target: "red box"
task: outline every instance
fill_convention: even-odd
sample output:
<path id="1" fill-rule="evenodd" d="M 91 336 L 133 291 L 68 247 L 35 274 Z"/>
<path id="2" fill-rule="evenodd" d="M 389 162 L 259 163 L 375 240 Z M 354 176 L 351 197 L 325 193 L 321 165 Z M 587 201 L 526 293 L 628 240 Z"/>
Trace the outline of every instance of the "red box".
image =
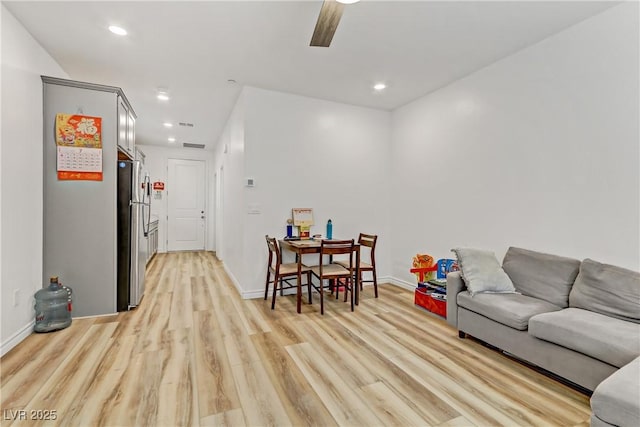
<path id="1" fill-rule="evenodd" d="M 431 295 L 427 293 L 425 288 L 416 288 L 414 296 L 414 303 L 419 306 L 442 317 L 446 318 L 446 301 L 437 300 L 431 297 Z"/>

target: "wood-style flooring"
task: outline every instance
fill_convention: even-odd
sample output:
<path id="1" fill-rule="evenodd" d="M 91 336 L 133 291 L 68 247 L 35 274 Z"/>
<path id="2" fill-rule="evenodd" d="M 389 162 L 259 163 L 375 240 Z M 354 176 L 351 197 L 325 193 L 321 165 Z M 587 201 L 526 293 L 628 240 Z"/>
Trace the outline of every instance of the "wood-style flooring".
<path id="1" fill-rule="evenodd" d="M 296 315 L 295 296 L 278 297 L 275 311 L 270 310 L 270 300 L 242 300 L 212 252 L 158 254 L 149 266 L 144 300 L 136 310 L 107 317 L 75 319 L 69 329 L 47 334 L 32 334 L 0 360 L 2 426 L 21 425 L 106 426 L 191 426 L 204 425 L 255 426 L 271 425 L 432 426 L 546 425 L 589 426 L 589 398 L 470 339 L 461 340 L 446 322 L 414 306 L 412 292 L 389 285 L 380 285 L 380 298 L 374 299 L 372 287 L 365 287 L 357 310 L 351 313 L 349 304 L 327 297 L 324 316 L 320 316 L 318 293 L 310 306 L 303 297 L 303 313 Z M 56 420 L 35 421 L 46 413 L 36 411 L 55 411 Z M 27 420 L 15 420 L 21 413 Z"/>

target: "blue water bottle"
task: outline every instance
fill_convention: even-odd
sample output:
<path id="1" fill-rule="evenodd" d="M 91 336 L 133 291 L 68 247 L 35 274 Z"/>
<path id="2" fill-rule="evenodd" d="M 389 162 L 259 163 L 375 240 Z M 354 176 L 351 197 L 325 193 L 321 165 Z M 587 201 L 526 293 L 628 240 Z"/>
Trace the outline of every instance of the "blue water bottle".
<path id="1" fill-rule="evenodd" d="M 329 219 L 326 226 L 326 238 L 328 239 L 332 239 L 332 223 L 331 219 Z"/>

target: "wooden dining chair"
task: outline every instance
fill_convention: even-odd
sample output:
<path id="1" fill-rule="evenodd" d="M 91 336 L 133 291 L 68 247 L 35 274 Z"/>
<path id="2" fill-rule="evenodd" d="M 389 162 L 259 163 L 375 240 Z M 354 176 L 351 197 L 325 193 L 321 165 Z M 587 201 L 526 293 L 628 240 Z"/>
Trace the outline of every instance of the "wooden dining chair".
<path id="1" fill-rule="evenodd" d="M 265 290 L 265 295 L 264 300 L 267 300 L 269 288 L 269 284 L 273 282 L 273 290 L 271 307 L 272 311 L 275 307 L 276 296 L 278 288 L 278 283 L 282 295 L 284 289 L 297 288 L 297 277 L 298 267 L 297 263 L 282 263 L 281 252 L 276 239 L 266 235 L 265 237 L 269 252 Z M 311 303 L 311 270 L 304 263 L 301 270 L 301 274 L 306 275 L 307 279 L 308 295 L 309 303 Z M 286 279 L 296 278 L 296 284 L 291 284 Z M 270 279 L 273 273 L 273 280 Z"/>
<path id="2" fill-rule="evenodd" d="M 345 302 L 347 297 L 347 293 L 351 290 L 351 311 L 354 311 L 353 278 L 353 265 L 354 240 L 322 240 L 319 255 L 319 264 L 310 268 L 312 272 L 319 280 L 319 288 L 314 285 L 320 292 L 321 314 L 324 314 L 324 307 L 323 280 L 332 280 L 337 283 L 338 279 L 343 279 L 345 284 Z M 348 259 L 345 266 L 334 263 L 324 264 L 325 255 L 331 257 L 335 255 L 348 255 Z"/>
<path id="3" fill-rule="evenodd" d="M 377 277 L 375 259 L 375 249 L 378 236 L 364 233 L 359 234 L 358 242 L 361 246 L 360 263 L 359 267 L 360 277 L 360 289 L 362 289 L 362 282 L 373 283 L 375 298 L 378 298 L 378 294 Z M 366 247 L 369 248 L 370 257 L 368 262 L 363 261 L 363 254 L 362 247 Z M 368 280 L 363 280 L 363 272 L 372 272 L 372 279 Z M 343 267 L 347 267 L 348 261 L 346 260 L 340 260 L 335 262 Z M 355 265 L 354 270 L 355 272 Z"/>

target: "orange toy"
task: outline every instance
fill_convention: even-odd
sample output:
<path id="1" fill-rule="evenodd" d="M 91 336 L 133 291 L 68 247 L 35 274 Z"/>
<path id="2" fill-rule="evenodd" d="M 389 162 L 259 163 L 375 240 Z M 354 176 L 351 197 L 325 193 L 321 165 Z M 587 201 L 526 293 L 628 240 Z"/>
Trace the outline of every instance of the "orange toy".
<path id="1" fill-rule="evenodd" d="M 434 263 L 433 257 L 427 254 L 418 254 L 413 257 L 413 268 L 409 270 L 411 273 L 415 273 L 417 278 L 418 282 L 424 282 L 434 278 L 434 274 L 437 270 L 437 264 Z"/>

